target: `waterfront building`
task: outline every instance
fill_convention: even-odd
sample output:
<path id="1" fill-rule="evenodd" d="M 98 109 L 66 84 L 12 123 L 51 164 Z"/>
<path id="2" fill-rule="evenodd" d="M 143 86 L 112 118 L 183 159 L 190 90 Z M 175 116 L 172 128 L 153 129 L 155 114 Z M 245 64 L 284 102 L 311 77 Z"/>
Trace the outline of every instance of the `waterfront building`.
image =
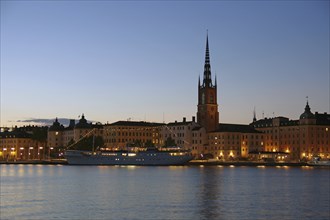
<path id="1" fill-rule="evenodd" d="M 77 142 L 81 139 L 87 136 L 93 136 L 91 135 L 103 137 L 103 125 L 99 123 L 95 123 L 95 124 L 92 123 L 88 123 L 83 113 L 78 123 L 73 126 L 73 142 Z"/>
<path id="2" fill-rule="evenodd" d="M 154 146 L 158 147 L 161 146 L 159 131 L 164 124 L 160 123 L 155 123 L 140 121 L 119 121 L 109 124 L 104 124 L 103 136 L 105 147 L 110 150 L 120 150 L 127 149 L 127 147 L 149 147 Z"/>
<path id="3" fill-rule="evenodd" d="M 215 158 L 223 160 L 228 160 L 247 159 L 250 151 L 261 150 L 263 147 L 263 134 L 252 127 L 248 125 L 234 124 L 226 124 L 220 123 L 217 130 L 209 133 L 208 136 L 209 141 L 209 145 L 205 153 L 210 154 Z"/>
<path id="4" fill-rule="evenodd" d="M 63 141 L 63 133 L 65 129 L 63 125 L 59 123 L 58 119 L 56 118 L 52 125 L 52 126 L 49 127 L 48 131 L 47 140 L 47 144 L 49 148 L 55 148 L 62 147 L 64 146 Z"/>
<path id="5" fill-rule="evenodd" d="M 195 158 L 199 158 L 203 157 L 205 157 L 203 156 L 210 152 L 208 152 L 208 135 L 205 128 L 200 126 L 196 126 L 192 131 L 192 138 L 191 151 Z"/>
<path id="6" fill-rule="evenodd" d="M 39 139 L 37 134 L 31 132 L 31 126 L 27 127 L 17 128 L 11 131 L 7 130 L 0 132 L 0 160 L 40 160 L 46 158 L 46 150 L 45 141 Z M 34 127 L 33 126 L 34 130 L 40 130 L 44 128 L 38 127 Z"/>
<path id="7" fill-rule="evenodd" d="M 289 160 L 309 160 L 314 156 L 319 156 L 322 158 L 326 158 L 330 159 L 330 114 L 325 113 L 321 114 L 317 112 L 313 114 L 307 101 L 304 112 L 300 116 L 299 120 L 289 120 L 289 118 L 283 117 L 266 118 L 258 120 L 255 119 L 251 124 L 256 130 L 263 132 L 265 138 L 264 143 L 264 150 L 270 152 L 284 152 L 288 153 Z"/>
<path id="8" fill-rule="evenodd" d="M 185 117 L 184 117 L 182 121 L 182 122 L 175 121 L 167 124 L 161 127 L 160 136 L 160 145 L 163 146 L 172 147 L 167 145 L 174 145 L 180 147 L 184 149 L 191 149 L 192 143 L 192 131 L 197 127 L 201 127 L 195 121 L 195 117 L 192 117 L 192 121 L 187 121 Z"/>
<path id="9" fill-rule="evenodd" d="M 49 151 L 49 155 L 53 154 L 53 157 L 63 156 L 63 151 L 68 147 L 70 147 L 85 137 L 92 136 L 92 135 L 97 136 L 103 137 L 103 125 L 99 123 L 88 123 L 83 113 L 82 115 L 77 124 L 76 124 L 74 119 L 71 119 L 68 127 L 64 127 L 64 125 L 60 124 L 57 118 L 55 120 L 48 130 L 47 141 L 47 146 Z"/>

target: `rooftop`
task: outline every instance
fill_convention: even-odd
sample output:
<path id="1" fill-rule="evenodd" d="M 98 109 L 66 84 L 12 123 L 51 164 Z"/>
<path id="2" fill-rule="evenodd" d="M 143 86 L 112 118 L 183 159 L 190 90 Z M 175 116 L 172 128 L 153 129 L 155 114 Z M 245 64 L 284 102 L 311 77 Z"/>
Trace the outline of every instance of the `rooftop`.
<path id="1" fill-rule="evenodd" d="M 255 130 L 253 126 L 240 124 L 228 124 L 220 123 L 218 129 L 213 132 L 230 132 L 247 133 L 262 133 L 258 131 L 256 130 Z"/>

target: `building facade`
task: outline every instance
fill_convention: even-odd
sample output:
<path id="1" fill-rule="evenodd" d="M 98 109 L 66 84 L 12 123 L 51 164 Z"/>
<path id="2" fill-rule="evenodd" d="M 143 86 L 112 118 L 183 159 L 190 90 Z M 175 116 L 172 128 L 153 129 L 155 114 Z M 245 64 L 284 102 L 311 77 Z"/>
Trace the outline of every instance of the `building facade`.
<path id="1" fill-rule="evenodd" d="M 314 156 L 319 156 L 322 158 L 330 159 L 330 114 L 325 113 L 321 114 L 317 112 L 313 114 L 307 101 L 305 109 L 298 120 L 290 120 L 285 117 L 266 118 L 259 120 L 255 120 L 251 125 L 257 130 L 263 132 L 265 138 L 264 143 L 264 150 L 270 152 L 283 152 L 288 153 L 289 160 L 294 161 L 305 161 L 309 160 Z"/>
<path id="2" fill-rule="evenodd" d="M 39 138 L 37 133 L 43 130 L 45 128 L 41 127 L 32 126 L 26 126 L 28 127 L 16 128 L 12 131 L 6 130 L 0 132 L 0 160 L 12 161 L 19 160 L 42 160 L 47 158 L 46 142 L 43 138 Z"/>
<path id="3" fill-rule="evenodd" d="M 50 152 L 49 154 L 53 157 L 62 157 L 65 149 L 70 149 L 74 144 L 78 142 L 84 138 L 90 136 L 98 136 L 103 137 L 103 125 L 98 123 L 94 124 L 92 123 L 88 123 L 83 113 L 77 124 L 76 125 L 75 120 L 71 119 L 67 128 L 60 124 L 57 118 L 55 120 L 48 130 L 47 141 L 47 146 Z"/>
<path id="4" fill-rule="evenodd" d="M 175 121 L 167 124 L 161 127 L 160 136 L 160 144 L 161 146 L 172 145 L 165 142 L 172 142 L 173 145 L 180 147 L 184 149 L 191 149 L 192 143 L 192 132 L 195 128 L 199 126 L 195 120 L 195 117 L 192 117 L 192 121 L 187 121 L 186 118 L 183 118 L 182 122 Z M 166 147 L 170 147 L 172 146 L 168 146 Z"/>
<path id="5" fill-rule="evenodd" d="M 150 146 L 161 147 L 160 133 L 161 127 L 165 125 L 161 123 L 153 123 L 141 121 L 140 122 L 136 121 L 120 121 L 113 123 L 104 125 L 103 137 L 105 145 L 104 147 L 109 150 L 125 150 L 129 147 L 152 147 Z"/>

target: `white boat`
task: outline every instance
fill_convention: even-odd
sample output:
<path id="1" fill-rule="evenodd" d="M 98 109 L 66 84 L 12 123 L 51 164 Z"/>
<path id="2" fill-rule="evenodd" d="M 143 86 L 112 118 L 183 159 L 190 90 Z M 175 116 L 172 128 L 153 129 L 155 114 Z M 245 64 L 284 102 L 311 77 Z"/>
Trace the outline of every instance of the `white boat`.
<path id="1" fill-rule="evenodd" d="M 67 150 L 65 153 L 65 157 L 69 165 L 139 165 L 143 166 L 178 165 L 183 165 L 193 159 L 192 155 L 189 151 L 181 150 L 148 150 L 135 152 L 123 151 L 101 151 L 95 152 L 91 151 L 71 150 Z"/>
<path id="2" fill-rule="evenodd" d="M 312 160 L 307 162 L 308 165 L 319 166 L 330 166 L 330 160 L 322 159 L 319 157 L 313 157 Z"/>

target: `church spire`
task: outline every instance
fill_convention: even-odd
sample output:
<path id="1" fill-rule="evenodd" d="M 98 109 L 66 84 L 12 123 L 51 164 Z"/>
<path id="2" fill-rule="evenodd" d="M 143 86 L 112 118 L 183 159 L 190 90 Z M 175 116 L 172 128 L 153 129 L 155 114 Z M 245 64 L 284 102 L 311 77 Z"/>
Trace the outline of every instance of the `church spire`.
<path id="1" fill-rule="evenodd" d="M 208 39 L 208 35 L 207 33 L 206 46 L 205 60 L 205 64 L 210 64 L 209 49 Z"/>
<path id="2" fill-rule="evenodd" d="M 206 46 L 205 59 L 204 70 L 203 87 L 212 87 L 211 71 L 210 60 L 209 47 L 208 38 L 208 34 L 207 32 Z"/>

